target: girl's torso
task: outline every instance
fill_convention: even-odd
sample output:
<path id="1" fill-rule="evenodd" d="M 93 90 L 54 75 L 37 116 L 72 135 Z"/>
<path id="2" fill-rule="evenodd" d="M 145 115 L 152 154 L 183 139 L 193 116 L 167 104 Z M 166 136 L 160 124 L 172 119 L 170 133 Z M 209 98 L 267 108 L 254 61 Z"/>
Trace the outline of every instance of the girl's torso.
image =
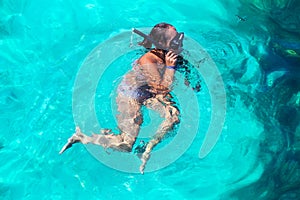
<path id="1" fill-rule="evenodd" d="M 141 57 L 132 64 L 132 70 L 127 73 L 123 78 L 118 88 L 118 93 L 122 93 L 122 94 L 127 96 L 131 96 L 134 98 L 140 98 L 140 96 L 144 96 L 149 97 L 151 96 L 148 91 L 149 87 L 150 88 L 149 84 L 149 80 L 154 79 L 152 78 L 161 79 L 162 75 L 165 69 L 165 59 L 164 61 L 165 53 L 161 51 L 163 50 L 157 50 L 155 49 L 148 52 Z M 148 58 L 154 61 L 148 65 L 149 66 L 143 65 L 141 65 L 139 61 L 144 58 Z M 152 77 L 151 70 L 146 70 L 144 69 L 148 67 L 150 67 L 150 68 L 154 67 L 157 68 L 153 70 L 160 72 L 159 73 L 159 77 Z M 141 93 L 145 93 L 146 94 L 141 94 Z"/>

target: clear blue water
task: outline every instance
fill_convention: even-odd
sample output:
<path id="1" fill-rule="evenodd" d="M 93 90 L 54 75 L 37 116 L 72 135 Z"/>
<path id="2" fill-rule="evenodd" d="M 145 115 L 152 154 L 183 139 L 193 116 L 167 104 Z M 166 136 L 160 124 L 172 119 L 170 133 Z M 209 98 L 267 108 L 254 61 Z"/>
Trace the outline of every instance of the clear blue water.
<path id="1" fill-rule="evenodd" d="M 299 81 L 299 63 L 299 18 L 289 15 L 289 20 L 283 20 L 286 7 L 296 4 L 291 1 L 257 2 L 229 0 L 225 1 L 152 1 L 70 1 L 2 0 L 0 6 L 0 199 L 177 199 L 299 199 L 299 193 L 292 191 L 300 185 L 295 178 L 300 169 L 299 162 L 296 158 L 300 149 L 299 118 Z M 106 166 L 93 157 L 83 145 L 75 145 L 63 155 L 57 154 L 74 130 L 75 125 L 72 108 L 74 84 L 81 66 L 87 56 L 97 45 L 134 27 L 150 27 L 162 21 L 170 23 L 203 46 L 213 59 L 222 75 L 227 95 L 226 120 L 220 137 L 216 145 L 209 155 L 202 160 L 197 156 L 209 123 L 211 109 L 209 91 L 204 83 L 197 97 L 200 113 L 200 119 L 188 121 L 187 125 L 195 126 L 199 122 L 199 130 L 191 145 L 178 160 L 162 169 L 142 175 L 134 173 L 121 172 Z M 97 88 L 95 99 L 98 118 L 105 127 L 115 128 L 114 109 L 115 88 L 121 77 L 130 68 L 130 64 L 137 55 L 127 54 L 115 61 L 105 72 Z M 143 137 L 147 137 L 151 128 L 151 120 L 155 114 L 146 111 Z M 286 176 L 279 181 L 273 177 L 280 173 Z M 240 21 L 236 15 L 245 17 L 246 21 Z M 283 105 L 289 110 L 288 114 L 284 114 Z M 289 157 L 282 156 L 282 152 L 288 152 Z M 291 185 L 283 190 L 281 185 Z M 290 114 L 293 118 L 284 120 Z M 157 148 L 163 148 L 164 143 Z M 270 166 L 275 168 L 273 173 Z M 128 61 L 124 67 L 124 61 Z"/>

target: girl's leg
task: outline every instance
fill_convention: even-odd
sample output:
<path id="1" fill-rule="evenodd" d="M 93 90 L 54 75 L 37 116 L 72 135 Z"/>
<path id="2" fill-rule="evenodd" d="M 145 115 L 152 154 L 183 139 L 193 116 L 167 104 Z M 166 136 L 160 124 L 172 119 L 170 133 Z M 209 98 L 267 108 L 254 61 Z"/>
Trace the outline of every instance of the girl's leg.
<path id="1" fill-rule="evenodd" d="M 142 124 L 141 105 L 134 99 L 125 95 L 119 94 L 116 100 L 118 108 L 119 113 L 117 117 L 118 123 L 118 127 L 121 133 L 119 134 L 114 134 L 110 132 L 112 131 L 108 129 L 104 129 L 100 132 L 103 134 L 94 134 L 91 136 L 86 135 L 80 131 L 79 127 L 76 128 L 76 133 L 72 137 L 68 139 L 68 143 L 63 147 L 60 153 L 62 153 L 67 149 L 71 147 L 75 143 L 81 143 L 85 144 L 90 143 L 97 145 L 103 146 L 105 148 L 112 148 L 121 151 L 130 152 L 138 134 L 140 129 L 140 125 Z"/>
<path id="2" fill-rule="evenodd" d="M 145 166 L 150 157 L 150 154 L 152 150 L 164 137 L 174 126 L 177 123 L 179 123 L 179 111 L 173 104 L 175 103 L 170 100 L 172 96 L 169 96 L 169 98 L 161 96 L 157 96 L 154 98 L 149 99 L 145 102 L 145 106 L 156 111 L 160 113 L 162 117 L 166 118 L 165 119 L 160 126 L 160 127 L 156 133 L 152 140 L 150 140 L 146 147 L 145 152 L 143 153 L 141 158 L 142 162 L 140 169 L 141 173 L 145 172 L 144 171 Z"/>

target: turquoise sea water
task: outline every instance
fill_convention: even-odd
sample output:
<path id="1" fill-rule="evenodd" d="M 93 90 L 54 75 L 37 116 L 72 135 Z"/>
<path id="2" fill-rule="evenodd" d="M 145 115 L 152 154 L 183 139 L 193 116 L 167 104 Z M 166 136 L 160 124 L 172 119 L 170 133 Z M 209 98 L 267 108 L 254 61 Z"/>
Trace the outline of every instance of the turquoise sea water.
<path id="1" fill-rule="evenodd" d="M 0 191 L 0 199 L 257 199 L 300 199 L 299 189 L 300 115 L 300 88 L 299 77 L 300 45 L 299 36 L 300 18 L 294 13 L 299 13 L 300 7 L 298 1 L 249 1 L 245 0 L 181 1 L 172 0 L 166 1 L 70 1 L 2 0 L 0 4 Z M 197 126 L 199 121 L 199 129 L 193 142 L 179 159 L 162 169 L 144 174 L 122 172 L 106 166 L 93 157 L 83 145 L 76 145 L 62 155 L 57 154 L 74 131 L 75 124 L 73 117 L 74 84 L 79 71 L 89 53 L 100 44 L 133 28 L 150 27 L 162 21 L 173 24 L 180 31 L 185 32 L 186 36 L 198 42 L 209 54 L 216 64 L 224 82 L 227 100 L 226 118 L 221 135 L 216 145 L 206 158 L 200 160 L 198 153 L 209 124 L 211 109 L 209 91 L 204 82 L 200 93 L 196 94 L 200 112 L 200 119 L 184 121 L 189 114 L 183 110 L 182 121 L 188 126 Z M 103 126 L 115 129 L 115 89 L 122 75 L 131 68 L 130 63 L 142 53 L 140 49 L 117 59 L 109 65 L 98 84 L 95 99 L 96 114 Z M 142 137 L 148 137 L 158 116 L 145 110 L 145 121 Z M 122 43 L 118 47 L 112 46 L 110 52 L 131 47 Z M 185 103 L 191 101 L 188 96 L 182 99 Z M 166 144 L 162 143 L 158 148 L 163 148 Z M 133 41 L 136 46 L 137 40 L 136 36 Z M 181 79 L 177 74 L 178 85 Z M 168 137 L 167 143 L 173 139 Z M 131 40 L 128 36 L 124 40 Z"/>

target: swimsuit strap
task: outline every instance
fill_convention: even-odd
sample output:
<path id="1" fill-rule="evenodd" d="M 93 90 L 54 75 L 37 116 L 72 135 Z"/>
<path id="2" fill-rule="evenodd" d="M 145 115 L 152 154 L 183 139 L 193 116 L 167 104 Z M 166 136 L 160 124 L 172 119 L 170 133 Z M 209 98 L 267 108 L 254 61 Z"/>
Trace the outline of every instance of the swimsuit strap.
<path id="1" fill-rule="evenodd" d="M 165 61 L 165 57 L 166 51 L 161 49 L 153 49 L 149 52 L 155 55 L 161 59 L 162 59 L 163 63 L 167 63 Z"/>

